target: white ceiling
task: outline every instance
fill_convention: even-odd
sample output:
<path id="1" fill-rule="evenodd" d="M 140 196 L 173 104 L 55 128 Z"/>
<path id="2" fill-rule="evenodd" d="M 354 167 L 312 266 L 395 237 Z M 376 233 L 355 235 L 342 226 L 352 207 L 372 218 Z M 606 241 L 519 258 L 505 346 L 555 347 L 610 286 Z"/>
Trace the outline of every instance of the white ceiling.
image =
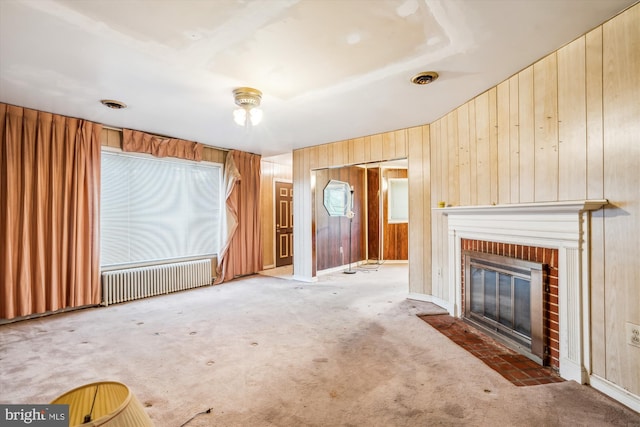
<path id="1" fill-rule="evenodd" d="M 0 101 L 11 104 L 92 120 L 106 125 L 136 129 L 200 142 L 212 146 L 241 149 L 269 156 L 303 147 L 429 123 L 616 14 L 637 0 L 54 0 L 0 0 Z M 250 85 L 263 91 L 264 122 L 249 130 L 232 122 L 233 88 Z M 409 83 L 414 73 L 434 69 L 441 77 L 426 87 Z M 104 98 L 120 100 L 129 106 L 124 110 L 109 110 L 98 102 Z"/>

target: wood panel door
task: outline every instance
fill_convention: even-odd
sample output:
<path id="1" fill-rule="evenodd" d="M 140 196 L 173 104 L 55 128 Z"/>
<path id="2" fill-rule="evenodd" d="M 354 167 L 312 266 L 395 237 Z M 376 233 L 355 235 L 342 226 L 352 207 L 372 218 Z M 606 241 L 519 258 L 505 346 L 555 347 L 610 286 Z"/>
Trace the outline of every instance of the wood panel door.
<path id="1" fill-rule="evenodd" d="M 293 258 L 293 183 L 281 182 L 275 181 L 275 206 L 276 212 L 275 219 L 276 253 L 275 251 L 276 267 L 278 267 L 292 264 Z"/>

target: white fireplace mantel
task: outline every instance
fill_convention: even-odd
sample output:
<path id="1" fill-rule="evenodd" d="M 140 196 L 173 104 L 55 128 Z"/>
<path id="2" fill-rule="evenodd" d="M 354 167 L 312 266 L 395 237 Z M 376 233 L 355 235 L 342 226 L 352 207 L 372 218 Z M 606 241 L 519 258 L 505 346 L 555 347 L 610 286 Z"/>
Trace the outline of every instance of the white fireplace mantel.
<path id="1" fill-rule="evenodd" d="M 570 201 L 548 202 L 513 204 L 490 205 L 470 206 L 459 206 L 433 209 L 447 214 L 468 213 L 475 213 L 479 214 L 488 213 L 494 214 L 515 212 L 524 213 L 538 213 L 545 212 L 550 213 L 571 212 L 575 212 L 597 210 L 609 203 L 606 199 L 599 200 L 584 200 Z"/>
<path id="2" fill-rule="evenodd" d="M 466 206 L 437 208 L 433 209 L 434 214 L 440 213 L 447 216 L 448 230 L 448 246 L 449 282 L 455 285 L 449 287 L 450 314 L 457 317 L 461 316 L 462 279 L 460 266 L 462 262 L 461 239 L 473 239 L 558 249 L 558 267 L 560 366 L 560 374 L 563 378 L 584 383 L 588 382 L 590 369 L 589 290 L 589 216 L 591 211 L 599 209 L 608 204 L 608 200 L 580 200 L 571 201 L 479 206 Z"/>

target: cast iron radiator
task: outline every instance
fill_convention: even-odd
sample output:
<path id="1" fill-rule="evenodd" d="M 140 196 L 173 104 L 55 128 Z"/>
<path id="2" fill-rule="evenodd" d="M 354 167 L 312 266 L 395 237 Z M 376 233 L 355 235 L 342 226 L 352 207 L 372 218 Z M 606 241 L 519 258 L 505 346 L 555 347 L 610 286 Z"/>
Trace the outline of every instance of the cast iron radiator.
<path id="1" fill-rule="evenodd" d="M 127 301 L 194 288 L 211 284 L 211 259 L 205 259 L 199 260 L 126 269 L 102 272 L 102 305 L 106 306 Z"/>

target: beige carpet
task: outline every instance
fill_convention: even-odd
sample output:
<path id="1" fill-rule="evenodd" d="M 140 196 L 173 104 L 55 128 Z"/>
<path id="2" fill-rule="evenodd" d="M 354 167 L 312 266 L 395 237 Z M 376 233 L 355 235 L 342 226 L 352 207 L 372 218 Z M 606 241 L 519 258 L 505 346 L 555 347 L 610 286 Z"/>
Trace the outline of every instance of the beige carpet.
<path id="1" fill-rule="evenodd" d="M 211 413 L 195 417 L 187 426 L 557 426 L 640 425 L 640 416 L 587 386 L 571 382 L 518 388 L 415 315 L 441 312 L 431 304 L 407 300 L 407 268 L 401 265 L 383 265 L 378 271 L 325 275 L 312 284 L 261 276 L 255 276 L 216 286 L 107 307 L 86 310 L 0 326 L 0 403 L 46 403 L 75 386 L 102 380 L 117 380 L 129 385 L 157 426 L 179 427 L 197 413 L 212 407 Z"/>

